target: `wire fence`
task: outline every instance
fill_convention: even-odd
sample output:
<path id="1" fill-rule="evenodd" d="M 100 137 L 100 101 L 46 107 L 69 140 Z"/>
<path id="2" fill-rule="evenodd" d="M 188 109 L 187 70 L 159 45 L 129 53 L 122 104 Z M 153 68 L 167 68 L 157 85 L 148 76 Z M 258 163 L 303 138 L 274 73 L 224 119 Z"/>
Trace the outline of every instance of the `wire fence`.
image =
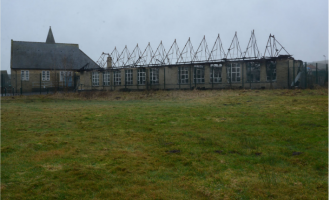
<path id="1" fill-rule="evenodd" d="M 165 89 L 225 89 L 224 85 L 231 85 L 231 81 L 228 83 L 228 77 L 226 83 L 221 83 L 219 78 L 210 78 L 211 83 L 207 87 L 203 87 L 203 84 L 197 82 L 199 80 L 203 81 L 205 76 L 209 75 L 202 73 L 202 77 L 194 77 L 193 81 L 182 84 L 179 78 L 178 84 L 165 84 L 167 83 L 154 84 L 150 81 L 144 80 L 144 86 L 138 80 L 136 84 L 127 84 L 125 79 L 125 85 L 110 84 L 107 86 L 102 85 L 98 87 L 93 87 L 92 82 L 87 86 L 80 83 L 80 77 L 78 73 L 66 74 L 61 74 L 57 73 L 51 74 L 36 73 L 14 74 L 7 74 L 6 71 L 1 71 L 1 96 L 30 95 L 52 94 L 58 92 L 70 92 L 100 90 L 116 90 L 129 91 L 135 89 L 142 90 Z M 274 80 L 274 82 L 285 81 L 288 85 L 284 88 L 291 88 L 312 89 L 316 87 L 328 87 L 328 64 L 322 63 L 312 63 L 294 62 L 290 65 L 288 62 L 287 73 L 287 80 Z M 260 89 L 260 84 L 265 84 L 260 81 L 260 68 L 256 67 L 253 69 L 247 65 L 246 70 L 242 70 L 242 73 L 246 73 L 245 80 L 243 78 L 238 82 L 234 83 L 236 88 L 243 88 Z M 272 77 L 273 71 L 268 78 L 273 79 Z M 223 74 L 222 76 L 230 76 L 227 74 Z M 271 82 L 267 82 L 267 84 L 272 84 L 272 80 Z"/>
<path id="2" fill-rule="evenodd" d="M 25 75 L 22 71 L 20 75 L 14 74 L 8 74 L 1 70 L 1 96 L 6 96 L 29 95 L 41 95 L 50 94 L 58 92 L 76 92 L 78 88 L 77 89 L 77 84 L 79 81 L 79 77 L 75 73 L 71 76 L 60 76 L 58 73 L 53 76 L 49 75 L 40 73 L 25 73 Z"/>

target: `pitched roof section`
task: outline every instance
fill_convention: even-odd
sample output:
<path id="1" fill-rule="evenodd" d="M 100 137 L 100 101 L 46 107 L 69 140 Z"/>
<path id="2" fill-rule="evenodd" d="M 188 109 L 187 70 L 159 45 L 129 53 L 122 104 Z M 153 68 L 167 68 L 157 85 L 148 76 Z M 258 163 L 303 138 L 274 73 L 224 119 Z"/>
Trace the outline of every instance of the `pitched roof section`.
<path id="1" fill-rule="evenodd" d="M 71 44 L 55 43 L 53 44 L 36 42 L 32 42 L 12 41 L 12 55 L 11 59 L 12 65 L 12 69 L 42 69 L 71 70 L 79 70 L 84 66 L 89 63 L 89 68 L 94 69 L 99 69 L 100 67 L 91 59 L 83 52 L 80 50 L 77 44 Z"/>
<path id="2" fill-rule="evenodd" d="M 54 37 L 50 26 L 48 34 L 46 41 L 47 44 L 55 44 L 55 42 Z"/>

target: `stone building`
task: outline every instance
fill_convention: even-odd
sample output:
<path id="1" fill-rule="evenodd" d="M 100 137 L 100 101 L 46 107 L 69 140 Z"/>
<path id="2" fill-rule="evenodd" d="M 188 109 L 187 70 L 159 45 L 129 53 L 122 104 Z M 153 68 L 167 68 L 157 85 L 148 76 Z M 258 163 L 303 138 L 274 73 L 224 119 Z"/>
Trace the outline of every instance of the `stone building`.
<path id="1" fill-rule="evenodd" d="M 39 90 L 41 88 L 55 88 L 59 89 L 65 87 L 75 87 L 77 82 L 76 80 L 75 82 L 77 71 L 82 68 L 87 69 L 100 69 L 100 67 L 81 50 L 79 48 L 79 44 L 56 43 L 50 26 L 46 41 L 47 42 L 37 42 L 15 41 L 11 40 L 11 60 L 10 64 L 11 72 L 11 86 L 16 92 L 22 90 L 25 92 L 31 92 L 35 90 Z"/>
<path id="2" fill-rule="evenodd" d="M 295 60 L 290 56 L 279 56 L 275 58 L 250 60 L 232 61 L 226 61 L 215 63 L 184 64 L 180 65 L 166 65 L 154 67 L 142 67 L 112 68 L 110 56 L 108 59 L 107 67 L 98 69 L 88 69 L 80 71 L 80 90 L 122 90 L 167 89 L 217 89 L 236 88 L 257 89 L 264 88 L 268 89 L 272 88 L 277 89 L 290 88 L 293 81 L 299 72 L 304 70 L 302 61 Z"/>

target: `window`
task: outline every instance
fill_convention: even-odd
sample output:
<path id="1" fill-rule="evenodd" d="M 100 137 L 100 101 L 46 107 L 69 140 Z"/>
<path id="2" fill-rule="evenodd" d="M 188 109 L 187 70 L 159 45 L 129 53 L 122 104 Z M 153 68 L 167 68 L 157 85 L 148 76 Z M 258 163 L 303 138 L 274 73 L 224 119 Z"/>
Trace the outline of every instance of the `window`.
<path id="1" fill-rule="evenodd" d="M 151 68 L 150 71 L 150 82 L 152 85 L 155 84 L 159 84 L 159 69 L 157 68 Z"/>
<path id="2" fill-rule="evenodd" d="M 21 80 L 24 81 L 29 81 L 29 71 L 26 71 L 22 70 L 21 73 Z"/>
<path id="3" fill-rule="evenodd" d="M 109 86 L 110 84 L 110 72 L 108 71 L 104 73 L 103 76 L 103 85 L 105 86 Z"/>
<path id="4" fill-rule="evenodd" d="M 205 79 L 204 78 L 204 66 L 202 65 L 195 65 L 194 68 L 194 84 L 195 82 L 198 83 L 204 83 Z"/>
<path id="5" fill-rule="evenodd" d="M 50 81 L 50 71 L 42 71 L 42 81 Z"/>
<path id="6" fill-rule="evenodd" d="M 271 81 L 276 81 L 276 62 L 274 61 L 268 61 L 266 67 L 267 81 L 273 80 Z"/>
<path id="7" fill-rule="evenodd" d="M 145 68 L 142 68 L 137 70 L 138 76 L 138 85 L 145 85 L 146 81 L 146 74 L 145 70 L 146 72 Z"/>
<path id="8" fill-rule="evenodd" d="M 114 85 L 121 85 L 121 71 L 114 71 Z"/>
<path id="9" fill-rule="evenodd" d="M 247 71 L 246 69 L 247 77 L 247 82 L 260 82 L 260 63 L 252 62 L 248 62 L 246 63 Z"/>
<path id="10" fill-rule="evenodd" d="M 238 63 L 229 63 L 227 66 L 226 71 L 227 69 L 227 82 L 239 82 L 241 81 L 240 76 L 241 75 L 240 70 L 240 64 Z"/>
<path id="11" fill-rule="evenodd" d="M 70 80 L 72 75 L 71 72 L 72 71 L 60 71 L 60 81 Z"/>
<path id="12" fill-rule="evenodd" d="M 222 74 L 222 64 L 211 64 L 210 67 L 211 67 L 210 72 L 210 79 L 211 83 L 221 83 L 222 81 L 221 72 Z"/>
<path id="13" fill-rule="evenodd" d="M 133 72 L 132 71 L 134 70 L 130 69 L 129 70 L 125 70 L 125 84 L 128 85 L 133 85 Z"/>
<path id="14" fill-rule="evenodd" d="M 99 86 L 99 72 L 92 72 L 92 85 L 95 86 Z"/>
<path id="15" fill-rule="evenodd" d="M 178 67 L 178 80 L 179 78 L 178 82 L 182 84 L 187 84 L 189 80 L 189 70 L 188 72 L 189 68 L 187 67 Z"/>

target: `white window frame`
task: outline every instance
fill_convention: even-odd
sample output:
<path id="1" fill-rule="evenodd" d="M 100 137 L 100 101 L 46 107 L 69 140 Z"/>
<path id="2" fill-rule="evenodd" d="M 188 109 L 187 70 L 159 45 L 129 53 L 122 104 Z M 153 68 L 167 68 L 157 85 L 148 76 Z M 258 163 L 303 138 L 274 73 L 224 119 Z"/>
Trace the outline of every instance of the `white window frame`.
<path id="1" fill-rule="evenodd" d="M 42 81 L 50 81 L 50 71 L 42 71 Z"/>
<path id="2" fill-rule="evenodd" d="M 183 84 L 188 84 L 189 82 L 189 68 L 187 67 L 178 67 L 178 83 Z M 179 77 L 180 76 L 182 77 Z"/>
<path id="3" fill-rule="evenodd" d="M 104 71 L 103 78 L 103 85 L 105 86 L 109 86 L 110 84 L 110 73 L 111 72 L 107 71 L 105 73 Z"/>
<path id="4" fill-rule="evenodd" d="M 99 72 L 92 72 L 92 85 L 95 86 L 99 86 Z"/>
<path id="5" fill-rule="evenodd" d="M 231 81 L 232 83 L 236 83 L 241 82 L 241 67 L 240 63 L 230 63 L 229 69 L 228 67 L 227 70 L 227 78 L 228 78 L 227 82 L 229 83 Z"/>
<path id="6" fill-rule="evenodd" d="M 27 70 L 21 70 L 21 80 L 24 81 L 29 81 L 29 71 Z"/>
<path id="7" fill-rule="evenodd" d="M 121 85 L 121 71 L 114 71 L 114 85 L 117 86 Z"/>
<path id="8" fill-rule="evenodd" d="M 159 84 L 159 68 L 150 68 L 150 82 L 152 85 Z"/>
<path id="9" fill-rule="evenodd" d="M 205 83 L 205 77 L 204 66 L 202 65 L 194 65 L 194 82 L 193 80 L 194 84 L 196 80 L 196 83 Z"/>
<path id="10" fill-rule="evenodd" d="M 138 69 L 137 71 L 138 75 L 137 73 L 138 77 L 138 85 L 145 85 L 146 83 L 146 69 L 144 68 L 140 68 L 142 69 Z"/>
<path id="11" fill-rule="evenodd" d="M 125 70 L 125 85 L 133 85 L 133 70 L 131 69 L 127 69 L 129 70 Z"/>
<path id="12" fill-rule="evenodd" d="M 211 64 L 210 67 L 210 82 L 217 83 L 221 83 L 222 81 L 222 64 Z"/>

